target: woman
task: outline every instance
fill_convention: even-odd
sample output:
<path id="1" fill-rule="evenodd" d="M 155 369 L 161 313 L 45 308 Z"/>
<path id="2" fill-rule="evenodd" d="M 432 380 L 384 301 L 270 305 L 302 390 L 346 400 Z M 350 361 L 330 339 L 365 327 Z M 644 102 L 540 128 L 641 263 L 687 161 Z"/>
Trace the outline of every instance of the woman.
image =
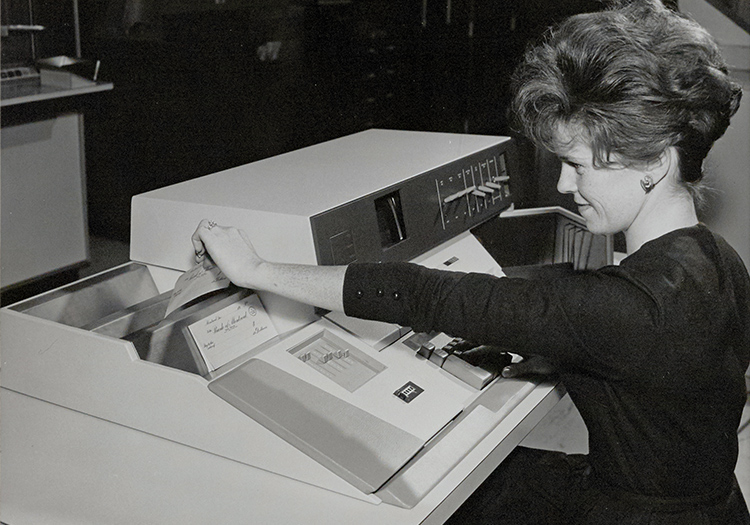
<path id="1" fill-rule="evenodd" d="M 698 222 L 695 205 L 703 160 L 738 108 L 741 91 L 729 78 L 716 46 L 703 28 L 654 1 L 640 0 L 601 12 L 572 17 L 548 34 L 544 42 L 530 51 L 515 75 L 516 93 L 513 109 L 525 133 L 539 145 L 551 150 L 563 161 L 557 190 L 572 195 L 589 229 L 596 233 L 624 232 L 629 256 L 619 265 L 556 280 L 534 281 L 430 270 L 404 263 L 354 264 L 347 267 L 313 267 L 270 263 L 259 258 L 244 232 L 203 221 L 192 238 L 199 261 L 207 252 L 233 282 L 356 316 L 397 323 L 421 331 L 438 330 L 480 343 L 501 345 L 525 357 L 540 356 L 555 367 L 588 427 L 590 453 L 584 457 L 517 449 L 455 516 L 456 523 L 641 523 L 750 523 L 750 516 L 733 474 L 737 456 L 737 429 L 746 397 L 744 375 L 750 360 L 750 279 L 739 257 L 725 241 Z"/>

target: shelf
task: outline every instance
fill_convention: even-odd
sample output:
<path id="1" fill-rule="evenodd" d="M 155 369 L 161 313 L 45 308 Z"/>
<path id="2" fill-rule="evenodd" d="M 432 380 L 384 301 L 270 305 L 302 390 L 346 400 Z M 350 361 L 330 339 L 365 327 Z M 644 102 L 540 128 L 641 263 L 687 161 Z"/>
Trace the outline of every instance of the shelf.
<path id="1" fill-rule="evenodd" d="M 2 90 L 0 96 L 0 107 L 4 107 L 21 104 L 36 102 L 65 97 L 75 96 L 105 91 L 113 89 L 113 84 L 108 82 L 93 82 L 90 86 L 67 88 L 55 86 L 32 84 L 2 85 Z"/>

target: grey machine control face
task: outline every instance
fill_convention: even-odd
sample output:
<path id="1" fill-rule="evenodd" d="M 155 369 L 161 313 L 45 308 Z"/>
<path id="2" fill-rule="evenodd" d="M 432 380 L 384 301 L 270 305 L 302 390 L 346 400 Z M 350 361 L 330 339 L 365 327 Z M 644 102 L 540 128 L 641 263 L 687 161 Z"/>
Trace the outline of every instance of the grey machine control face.
<path id="1" fill-rule="evenodd" d="M 508 140 L 439 167 L 416 175 L 396 185 L 312 217 L 311 222 L 319 264 L 346 264 L 357 261 L 389 261 L 408 260 L 497 215 L 512 204 L 511 180 L 517 166 L 512 141 Z"/>

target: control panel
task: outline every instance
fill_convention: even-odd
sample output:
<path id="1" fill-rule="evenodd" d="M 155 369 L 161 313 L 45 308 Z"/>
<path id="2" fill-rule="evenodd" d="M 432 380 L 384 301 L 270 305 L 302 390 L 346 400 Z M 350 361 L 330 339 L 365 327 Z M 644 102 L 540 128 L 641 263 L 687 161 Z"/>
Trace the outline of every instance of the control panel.
<path id="1" fill-rule="evenodd" d="M 518 170 L 512 139 L 507 138 L 493 146 L 412 177 L 397 184 L 319 214 L 310 218 L 319 264 L 346 264 L 357 261 L 387 261 L 408 260 L 497 215 L 512 204 L 512 174 Z"/>
<path id="2" fill-rule="evenodd" d="M 475 216 L 480 216 L 484 213 L 494 209 L 498 205 L 505 204 L 511 196 L 510 189 L 510 179 L 507 168 L 506 155 L 501 153 L 499 156 L 492 155 L 485 159 L 464 167 L 456 166 L 453 171 L 435 180 L 436 190 L 440 205 L 441 219 L 441 224 L 444 231 L 453 222 L 463 223 Z"/>

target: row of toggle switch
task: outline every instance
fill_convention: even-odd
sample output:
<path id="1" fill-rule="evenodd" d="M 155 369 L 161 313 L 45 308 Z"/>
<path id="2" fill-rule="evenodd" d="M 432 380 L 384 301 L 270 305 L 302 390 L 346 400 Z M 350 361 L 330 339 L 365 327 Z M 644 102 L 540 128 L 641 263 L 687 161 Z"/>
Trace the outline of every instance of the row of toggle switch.
<path id="1" fill-rule="evenodd" d="M 480 390 L 489 384 L 497 375 L 497 374 L 471 364 L 464 360 L 457 354 L 453 353 L 454 348 L 463 344 L 464 340 L 456 338 L 442 348 L 437 348 L 432 342 L 425 342 L 418 349 L 416 353 L 440 367 L 447 372 L 473 387 Z"/>
<path id="2" fill-rule="evenodd" d="M 330 351 L 317 355 L 319 364 L 325 364 L 335 359 L 345 359 L 349 357 L 349 349 L 342 350 L 338 349 L 334 351 Z M 313 359 L 314 355 L 311 351 L 306 351 L 297 357 L 303 362 L 307 362 Z"/>
<path id="3" fill-rule="evenodd" d="M 478 185 L 473 185 L 450 195 L 444 198 L 443 201 L 446 204 L 470 194 L 482 198 L 492 195 L 495 191 L 502 191 L 504 188 L 503 183 L 508 183 L 509 178 L 506 174 L 501 176 L 495 177 L 490 181 L 484 182 L 484 184 Z"/>

